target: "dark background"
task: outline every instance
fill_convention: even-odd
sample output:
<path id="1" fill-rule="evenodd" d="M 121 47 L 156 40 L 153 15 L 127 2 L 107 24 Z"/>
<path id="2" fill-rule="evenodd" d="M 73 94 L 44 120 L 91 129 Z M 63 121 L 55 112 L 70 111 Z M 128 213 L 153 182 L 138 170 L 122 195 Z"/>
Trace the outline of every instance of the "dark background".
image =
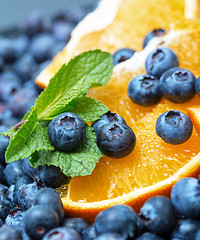
<path id="1" fill-rule="evenodd" d="M 33 1 L 27 0 L 0 0 L 0 32 L 5 32 L 11 29 L 16 27 L 31 11 L 36 10 L 41 10 L 42 12 L 50 14 L 53 17 L 55 13 L 61 9 L 70 9 L 72 12 L 73 10 L 77 4 L 85 8 L 90 8 L 94 5 L 95 5 L 96 0 L 31 0 Z"/>

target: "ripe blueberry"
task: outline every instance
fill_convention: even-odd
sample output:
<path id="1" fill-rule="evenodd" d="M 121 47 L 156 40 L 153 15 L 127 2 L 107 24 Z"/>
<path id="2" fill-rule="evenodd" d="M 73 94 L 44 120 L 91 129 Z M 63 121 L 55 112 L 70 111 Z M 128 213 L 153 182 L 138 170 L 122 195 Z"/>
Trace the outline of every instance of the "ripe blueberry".
<path id="1" fill-rule="evenodd" d="M 129 59 L 134 55 L 135 51 L 133 49 L 127 48 L 123 48 L 118 50 L 113 54 L 113 64 L 116 65 Z"/>
<path id="2" fill-rule="evenodd" d="M 84 219 L 80 218 L 67 218 L 62 222 L 62 226 L 64 227 L 71 228 L 73 229 L 81 235 L 82 235 L 83 230 L 85 230 L 88 226 L 88 224 Z"/>
<path id="3" fill-rule="evenodd" d="M 145 107 L 153 105 L 159 102 L 161 98 L 161 96 L 159 88 L 159 81 L 154 76 L 148 75 L 138 75 L 131 80 L 128 85 L 128 94 L 131 100 L 135 103 Z"/>
<path id="4" fill-rule="evenodd" d="M 54 229 L 53 229 L 46 234 L 43 239 L 44 240 L 54 240 L 58 239 L 69 240 L 82 240 L 81 236 L 73 229 L 68 228 L 64 227 L 59 227 Z"/>
<path id="5" fill-rule="evenodd" d="M 97 235 L 94 225 L 92 225 L 83 230 L 82 235 L 83 240 L 92 240 L 96 238 L 97 236 Z"/>
<path id="6" fill-rule="evenodd" d="M 134 133 L 131 128 L 126 125 L 119 122 L 111 122 L 104 125 L 98 130 L 97 135 L 97 144 L 99 148 L 105 155 L 110 157 L 113 158 L 121 158 L 126 156 L 132 152 L 135 146 L 136 142 L 136 138 Z"/>
<path id="7" fill-rule="evenodd" d="M 160 115 L 156 123 L 156 132 L 159 137 L 160 137 L 167 143 L 175 145 L 184 143 L 185 142 L 189 139 L 192 133 L 193 127 L 193 125 L 189 117 L 185 114 L 179 111 L 175 110 L 171 110 Z"/>
<path id="8" fill-rule="evenodd" d="M 168 99 L 173 102 L 178 103 L 183 103 L 190 100 L 190 99 L 194 97 L 195 93 L 195 83 L 196 79 L 194 75 L 189 71 L 185 69 L 181 68 L 171 68 L 162 75 L 160 79 L 160 89 L 162 96 Z"/>
<path id="9" fill-rule="evenodd" d="M 155 37 L 159 37 L 164 35 L 166 32 L 166 30 L 161 28 L 157 28 L 159 29 L 155 29 L 147 34 L 144 39 L 143 44 L 143 48 L 147 47 L 146 46 L 149 42 L 149 41 Z"/>
<path id="10" fill-rule="evenodd" d="M 152 233 L 147 232 L 143 234 L 139 237 L 134 240 L 165 240 L 159 236 L 156 235 Z"/>
<path id="11" fill-rule="evenodd" d="M 20 231 L 16 228 L 12 228 L 14 227 L 4 225 L 4 227 L 3 225 L 0 229 L 0 239 L 5 240 L 9 239 L 10 240 L 22 240 L 22 238 L 21 231 Z"/>
<path id="12" fill-rule="evenodd" d="M 103 234 L 102 234 L 95 238 L 95 240 L 126 240 L 126 238 L 121 236 L 120 234 L 116 233 L 105 233 Z"/>
<path id="13" fill-rule="evenodd" d="M 148 55 L 146 60 L 145 62 L 145 66 L 147 73 L 154 76 L 159 79 L 163 73 L 169 69 L 174 67 L 178 67 L 179 63 L 178 59 L 175 53 L 171 50 L 167 48 L 158 48 L 153 51 Z"/>
<path id="14" fill-rule="evenodd" d="M 50 123 L 48 127 L 48 132 L 49 138 L 53 146 L 57 149 L 63 152 L 68 152 L 73 150 L 79 147 L 82 142 L 83 141 L 86 134 L 86 128 L 84 123 L 82 119 L 77 115 L 73 113 L 67 112 L 66 112 L 59 115 L 53 119 Z"/>
<path id="15" fill-rule="evenodd" d="M 15 207 L 15 208 L 11 210 L 9 214 L 6 218 L 5 220 L 5 224 L 8 226 L 15 227 L 21 230 L 23 229 L 23 219 L 25 212 L 22 211 L 19 207 Z"/>

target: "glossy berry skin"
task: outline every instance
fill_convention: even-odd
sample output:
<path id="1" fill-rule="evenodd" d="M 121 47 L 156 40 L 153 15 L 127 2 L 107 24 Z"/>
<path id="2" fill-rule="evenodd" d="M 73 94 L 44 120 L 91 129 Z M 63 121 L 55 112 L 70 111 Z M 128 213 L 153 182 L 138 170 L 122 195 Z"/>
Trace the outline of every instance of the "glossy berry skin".
<path id="1" fill-rule="evenodd" d="M 98 130 L 97 135 L 97 144 L 102 153 L 109 157 L 114 158 L 121 158 L 126 156 L 132 152 L 135 146 L 136 142 L 136 138 L 134 133 L 131 128 L 126 125 L 119 122 L 111 122 L 104 125 Z"/>
<path id="2" fill-rule="evenodd" d="M 53 229 L 44 236 L 43 240 L 82 240 L 81 236 L 73 229 L 68 228 L 64 227 L 61 227 Z"/>
<path id="3" fill-rule="evenodd" d="M 143 234 L 139 237 L 134 240 L 165 240 L 159 236 L 156 235 L 152 233 L 147 232 Z"/>
<path id="4" fill-rule="evenodd" d="M 23 159 L 22 164 L 22 169 L 24 174 L 35 181 L 40 181 L 39 168 L 37 167 L 38 168 L 33 168 L 29 162 L 29 159 L 27 158 L 25 159 Z"/>
<path id="5" fill-rule="evenodd" d="M 98 120 L 94 122 L 93 122 L 91 126 L 94 128 L 95 133 L 99 132 L 98 131 L 98 129 L 99 129 L 104 125 L 108 123 L 113 122 L 115 121 L 120 122 L 124 124 L 126 124 L 125 120 L 119 115 L 117 113 L 113 113 L 109 111 L 110 112 L 108 112 L 101 117 L 102 118 Z"/>
<path id="6" fill-rule="evenodd" d="M 158 79 L 160 78 L 163 73 L 171 68 L 180 66 L 179 65 L 179 62 L 177 57 L 175 53 L 173 51 L 168 48 L 158 48 L 153 51 L 148 55 L 146 60 L 145 62 L 145 66 L 147 73 L 154 76 Z"/>
<path id="7" fill-rule="evenodd" d="M 159 81 L 154 76 L 148 75 L 138 75 L 131 80 L 128 85 L 128 94 L 131 100 L 135 103 L 145 107 L 151 106 L 158 103 L 160 101 L 161 97 L 159 86 Z"/>
<path id="8" fill-rule="evenodd" d="M 18 55 L 15 48 L 13 46 L 11 39 L 5 38 L 0 38 L 0 57 L 4 59 L 3 60 L 7 63 L 11 63 L 15 61 L 17 59 Z"/>
<path id="9" fill-rule="evenodd" d="M 175 214 L 173 206 L 170 200 L 167 198 L 163 196 L 157 196 L 151 198 L 146 201 L 140 211 L 141 218 L 142 218 L 146 228 L 148 231 L 159 235 L 165 235 L 169 233 L 172 229 L 174 225 L 176 220 L 175 218 Z"/>
<path id="10" fill-rule="evenodd" d="M 5 225 L 18 228 L 18 229 L 22 230 L 23 228 L 23 219 L 25 212 L 20 209 L 19 207 L 15 207 L 15 208 L 11 210 L 9 214 L 6 218 L 5 221 Z"/>
<path id="11" fill-rule="evenodd" d="M 200 217 L 200 185 L 199 181 L 195 178 L 188 177 L 180 180 L 176 183 L 172 189 L 171 194 L 171 199 L 174 206 L 179 213 L 184 216 L 188 218 L 192 218 L 199 219 Z"/>
<path id="12" fill-rule="evenodd" d="M 102 234 L 95 238 L 95 240 L 126 240 L 126 238 L 121 236 L 120 234 L 114 233 L 105 233 L 103 234 Z"/>
<path id="13" fill-rule="evenodd" d="M 182 68 L 171 68 L 162 75 L 160 79 L 160 89 L 162 96 L 173 102 L 178 103 L 183 103 L 188 101 L 194 97 L 195 93 L 195 83 L 196 79 L 192 72 Z"/>
<path id="14" fill-rule="evenodd" d="M 42 188 L 44 189 L 40 189 L 35 195 L 35 196 L 34 200 L 33 205 L 48 206 L 54 209 L 58 215 L 59 219 L 59 223 L 60 222 L 63 220 L 64 216 L 64 208 L 62 202 L 58 193 L 55 189 L 49 188 Z"/>
<path id="15" fill-rule="evenodd" d="M 165 35 L 167 31 L 165 29 L 159 28 L 157 29 L 155 29 L 148 33 L 145 37 L 143 43 L 143 48 L 145 48 L 147 44 L 148 44 L 150 40 L 156 37 L 159 37 L 164 35 L 164 33 Z"/>
<path id="16" fill-rule="evenodd" d="M 22 238 L 21 231 L 20 231 L 16 228 L 15 228 L 8 226 L 5 225 L 1 227 L 0 230 L 0 239 L 3 240 L 22 240 Z"/>
<path id="17" fill-rule="evenodd" d="M 171 236 L 170 240 L 182 239 L 185 240 L 195 240 L 195 237 L 197 233 L 200 228 L 200 221 L 191 219 L 188 219 L 184 220 L 180 220 L 175 226 L 171 234 Z"/>
<path id="18" fill-rule="evenodd" d="M 81 235 L 82 235 L 83 230 L 87 228 L 90 225 L 82 218 L 67 218 L 62 222 L 62 226 L 64 227 L 71 228 L 73 229 Z"/>
<path id="19" fill-rule="evenodd" d="M 175 145 L 184 143 L 185 142 L 189 139 L 192 133 L 193 127 L 193 125 L 189 117 L 185 114 L 179 111 L 175 110 L 171 110 L 160 115 L 156 123 L 156 132 L 159 137 L 160 137 L 167 143 Z"/>
<path id="20" fill-rule="evenodd" d="M 55 148 L 60 151 L 64 152 L 68 152 L 74 150 L 79 147 L 82 142 L 83 141 L 86 134 L 86 127 L 82 119 L 77 115 L 73 113 L 69 112 L 66 112 L 59 115 L 53 119 L 50 123 L 48 127 L 48 134 L 50 141 Z"/>
<path id="21" fill-rule="evenodd" d="M 59 219 L 57 214 L 51 207 L 45 206 L 33 206 L 26 211 L 24 218 L 24 227 L 27 234 L 34 240 L 39 240 L 43 238 L 45 234 L 51 230 L 52 229 L 58 227 L 59 223 Z"/>
<path id="22" fill-rule="evenodd" d="M 116 65 L 129 59 L 134 55 L 135 51 L 135 50 L 128 48 L 122 48 L 118 50 L 113 54 L 113 64 Z"/>
<path id="23" fill-rule="evenodd" d="M 106 233 L 113 232 L 117 233 L 121 235 L 125 238 L 134 236 L 134 232 L 136 228 L 137 219 L 137 215 L 134 210 L 130 207 L 125 205 L 118 205 L 111 207 L 99 213 L 96 218 L 94 224 L 95 229 L 97 233 L 97 235 L 100 235 Z"/>
<path id="24" fill-rule="evenodd" d="M 28 48 L 29 44 L 29 40 L 27 36 L 23 34 L 20 34 L 11 39 L 13 46 L 14 47 L 16 52 L 17 52 L 17 56 L 20 57 L 23 55 Z"/>
<path id="25" fill-rule="evenodd" d="M 0 200 L 0 218 L 4 221 L 12 208 L 13 205 L 12 204 L 9 200 Z"/>
<path id="26" fill-rule="evenodd" d="M 199 97 L 200 97 L 200 76 L 199 76 L 196 81 L 195 84 L 195 90 Z"/>
<path id="27" fill-rule="evenodd" d="M 83 229 L 82 236 L 83 240 L 92 240 L 96 238 L 97 236 L 97 235 L 94 225 L 92 225 L 88 227 L 84 230 Z"/>

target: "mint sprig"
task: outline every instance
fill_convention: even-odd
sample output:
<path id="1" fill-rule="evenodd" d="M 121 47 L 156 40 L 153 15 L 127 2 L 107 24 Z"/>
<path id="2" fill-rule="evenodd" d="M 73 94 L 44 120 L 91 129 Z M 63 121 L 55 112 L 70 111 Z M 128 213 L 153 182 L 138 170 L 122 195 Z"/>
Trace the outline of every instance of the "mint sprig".
<path id="1" fill-rule="evenodd" d="M 58 152 L 51 144 L 48 137 L 47 128 L 49 121 L 61 113 L 64 112 L 70 111 L 75 113 L 81 117 L 85 123 L 94 121 L 98 119 L 109 110 L 104 104 L 98 100 L 93 99 L 86 96 L 87 90 L 92 87 L 102 86 L 106 84 L 110 78 L 113 69 L 112 58 L 111 54 L 98 50 L 83 53 L 71 60 L 68 64 L 64 64 L 61 68 L 50 81 L 49 84 L 37 99 L 35 104 L 29 112 L 24 117 L 25 122 L 16 130 L 12 129 L 6 133 L 3 134 L 10 136 L 10 142 L 5 155 L 7 163 L 15 161 L 31 156 L 30 163 L 35 167 L 42 165 L 53 165 L 59 167 L 68 176 L 74 177 L 77 176 L 83 176 L 91 174 L 97 162 L 102 155 L 96 144 L 96 136 L 91 127 L 86 124 L 87 128 L 85 141 L 77 150 L 69 153 Z"/>

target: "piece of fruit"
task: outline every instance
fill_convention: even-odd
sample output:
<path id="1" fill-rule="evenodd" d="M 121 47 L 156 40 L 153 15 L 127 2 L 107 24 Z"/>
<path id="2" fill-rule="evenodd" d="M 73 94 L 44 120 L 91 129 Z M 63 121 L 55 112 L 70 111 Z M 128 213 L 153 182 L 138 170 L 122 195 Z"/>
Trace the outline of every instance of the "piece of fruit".
<path id="1" fill-rule="evenodd" d="M 198 53 L 200 49 L 200 20 L 185 20 L 184 15 L 184 1 L 172 0 L 162 0 L 162 5 L 154 0 L 131 0 L 121 1 L 102 1 L 98 9 L 83 21 L 74 31 L 67 47 L 55 57 L 52 62 L 39 76 L 36 81 L 41 87 L 45 87 L 51 78 L 64 62 L 68 62 L 72 57 L 84 51 L 99 48 L 112 53 L 124 46 L 131 48 L 137 51 L 130 60 L 115 66 L 112 78 L 106 86 L 90 90 L 88 95 L 102 101 L 110 110 L 122 116 L 135 133 L 137 141 L 134 151 L 129 155 L 121 159 L 110 159 L 105 156 L 101 159 L 90 176 L 73 178 L 70 182 L 60 189 L 63 203 L 68 214 L 72 216 L 83 217 L 91 221 L 101 210 L 120 203 L 130 204 L 137 212 L 147 198 L 157 195 L 164 195 L 169 196 L 172 186 L 180 179 L 187 176 L 197 176 L 200 170 L 199 162 L 200 154 L 199 137 L 195 130 L 188 141 L 180 145 L 169 145 L 156 135 L 155 128 L 156 120 L 164 112 L 174 109 L 186 113 L 186 108 L 199 104 L 200 100 L 198 96 L 183 104 L 174 104 L 164 98 L 157 106 L 149 107 L 143 107 L 133 103 L 129 98 L 127 92 L 128 82 L 137 75 L 146 74 L 145 67 L 145 60 L 149 53 L 158 48 L 164 47 L 169 48 L 178 56 L 180 67 L 190 70 L 196 77 L 200 75 L 199 65 L 200 57 Z M 153 29 L 159 27 L 169 30 L 167 34 L 161 37 L 153 39 L 143 51 L 137 52 L 141 50 L 144 36 Z M 131 17 L 134 16 L 134 25 Z M 153 12 L 150 17 L 149 11 Z"/>
<path id="2" fill-rule="evenodd" d="M 118 50 L 113 54 L 113 64 L 116 65 L 129 59 L 134 55 L 135 51 L 132 49 L 126 48 L 122 48 Z"/>
<path id="3" fill-rule="evenodd" d="M 195 90 L 199 97 L 200 95 L 200 76 L 199 76 L 196 81 L 195 84 Z"/>
<path id="4" fill-rule="evenodd" d="M 156 132 L 158 135 L 160 137 L 167 143 L 175 145 L 184 143 L 185 142 L 190 138 L 192 133 L 193 127 L 193 125 L 189 117 L 185 114 L 179 111 L 174 110 L 170 110 L 160 115 L 156 122 Z"/>
<path id="5" fill-rule="evenodd" d="M 60 151 L 64 152 L 68 152 L 73 150 L 79 147 L 83 140 L 86 134 L 86 127 L 82 119 L 77 115 L 73 113 L 67 112 L 59 115 L 53 119 L 50 123 L 48 127 L 48 135 L 51 142 L 53 146 Z"/>
<path id="6" fill-rule="evenodd" d="M 125 240 L 126 238 L 121 236 L 120 234 L 114 233 L 106 233 L 102 234 L 95 238 L 95 240 L 109 240 L 107 239 L 112 240 Z"/>
<path id="7" fill-rule="evenodd" d="M 131 80 L 128 85 L 128 94 L 132 101 L 135 103 L 145 107 L 150 106 L 151 106 L 158 103 L 160 101 L 161 97 L 159 86 L 159 81 L 154 76 L 150 75 L 138 75 Z"/>
<path id="8" fill-rule="evenodd" d="M 195 95 L 195 85 L 196 79 L 192 72 L 182 68 L 171 68 L 162 75 L 160 79 L 160 89 L 162 96 L 173 102 L 177 103 L 181 103 L 186 102 L 193 98 Z"/>
<path id="9" fill-rule="evenodd" d="M 150 40 L 156 37 L 162 36 L 162 35 L 166 34 L 166 30 L 161 28 L 157 28 L 159 29 L 155 29 L 148 33 L 145 37 L 143 43 L 143 48 L 147 47 L 146 46 Z"/>
<path id="10" fill-rule="evenodd" d="M 0 228 L 0 239 L 5 239 L 14 240 L 18 239 L 16 240 L 22 240 L 22 238 L 21 231 L 20 231 L 16 228 L 15 228 L 8 226 L 4 225 L 4 226 Z"/>
<path id="11" fill-rule="evenodd" d="M 198 106 L 193 106 L 195 107 L 191 107 L 187 108 L 187 112 L 196 130 L 199 135 L 200 135 L 200 107 Z"/>
<path id="12" fill-rule="evenodd" d="M 80 234 L 81 237 L 82 233 L 89 225 L 83 218 L 65 218 L 63 222 L 62 223 L 62 227 L 72 228 L 73 229 Z"/>
<path id="13" fill-rule="evenodd" d="M 141 236 L 135 239 L 136 240 L 165 240 L 159 236 L 156 235 L 152 233 L 147 233 L 149 232 L 142 234 Z"/>
<path id="14" fill-rule="evenodd" d="M 82 240 L 81 236 L 73 229 L 68 228 L 64 227 L 57 227 L 59 228 L 55 228 L 50 231 L 44 236 L 43 240 L 48 240 L 61 239 L 62 236 L 62 239 L 71 240 Z"/>
<path id="15" fill-rule="evenodd" d="M 167 48 L 157 48 L 148 55 L 145 62 L 145 66 L 147 73 L 154 76 L 159 79 L 162 75 L 165 72 L 171 68 L 180 66 L 179 65 L 179 62 L 177 57 L 176 55 L 171 49 Z"/>

